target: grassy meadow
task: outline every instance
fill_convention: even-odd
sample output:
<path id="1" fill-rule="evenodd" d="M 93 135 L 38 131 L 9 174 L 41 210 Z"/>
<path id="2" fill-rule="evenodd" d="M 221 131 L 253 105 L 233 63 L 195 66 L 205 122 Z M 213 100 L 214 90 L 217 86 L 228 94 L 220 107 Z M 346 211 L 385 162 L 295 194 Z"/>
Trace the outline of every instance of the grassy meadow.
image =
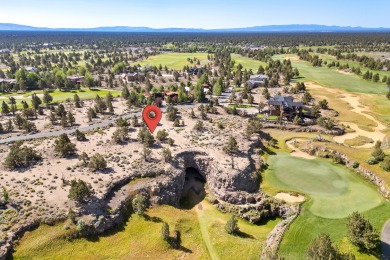
<path id="1" fill-rule="evenodd" d="M 200 205 L 190 210 L 183 210 L 168 206 L 156 206 L 148 210 L 147 214 L 148 218 L 132 215 L 123 227 L 99 236 L 68 241 L 62 237 L 65 232 L 64 223 L 53 226 L 43 225 L 34 231 L 28 232 L 22 238 L 13 255 L 13 259 L 143 259 L 147 258 L 156 259 L 258 259 L 261 253 L 263 245 L 269 232 L 273 229 L 279 220 L 271 220 L 261 225 L 255 225 L 241 219 L 237 220 L 241 233 L 236 236 L 227 234 L 224 227 L 231 214 L 222 213 L 204 199 Z M 161 238 L 160 233 L 163 222 L 168 222 L 172 236 L 173 230 L 179 230 L 181 234 L 182 249 L 173 249 Z"/>
<path id="2" fill-rule="evenodd" d="M 236 68 L 238 64 L 241 64 L 245 70 L 246 68 L 247 70 L 252 69 L 253 73 L 256 74 L 259 67 L 261 65 L 265 68 L 267 65 L 267 63 L 249 58 L 242 56 L 238 54 L 231 54 L 231 58 L 235 61 L 235 66 Z"/>
<path id="3" fill-rule="evenodd" d="M 182 70 L 184 66 L 195 66 L 196 62 L 195 61 L 192 65 L 188 60 L 187 62 L 187 58 L 191 58 L 192 59 L 196 58 L 200 60 L 201 65 L 204 65 L 210 62 L 207 58 L 208 53 L 165 53 L 154 56 L 151 56 L 147 59 L 142 61 L 133 63 L 132 65 L 139 65 L 143 66 L 147 65 L 158 66 L 161 64 L 164 68 L 166 65 L 169 69 Z"/>
<path id="4" fill-rule="evenodd" d="M 73 100 L 75 93 L 79 96 L 81 100 L 92 99 L 99 95 L 100 97 L 104 97 L 110 92 L 115 97 L 121 95 L 121 91 L 114 90 L 100 89 L 94 89 L 82 88 L 79 90 L 75 90 L 65 91 L 55 90 L 50 92 L 50 94 L 53 98 L 53 103 L 59 102 L 63 102 L 69 99 Z M 22 107 L 21 101 L 27 101 L 30 106 L 31 101 L 31 97 L 34 93 L 38 95 L 42 101 L 43 90 L 37 90 L 35 91 L 30 91 L 20 94 L 11 93 L 13 94 L 0 94 L 0 102 L 4 101 L 9 103 L 9 97 L 13 96 L 17 103 L 17 107 L 20 108 Z"/>

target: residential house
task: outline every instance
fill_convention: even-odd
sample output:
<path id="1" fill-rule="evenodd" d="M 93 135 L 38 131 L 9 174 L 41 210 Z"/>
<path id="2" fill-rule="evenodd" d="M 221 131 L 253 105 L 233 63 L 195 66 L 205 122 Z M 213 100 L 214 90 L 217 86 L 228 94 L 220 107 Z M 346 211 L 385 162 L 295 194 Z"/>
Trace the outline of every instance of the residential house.
<path id="1" fill-rule="evenodd" d="M 84 76 L 72 75 L 71 76 L 67 76 L 67 78 L 68 80 L 73 82 L 76 83 L 80 84 L 84 83 L 85 79 L 85 77 Z"/>
<path id="2" fill-rule="evenodd" d="M 38 70 L 34 67 L 26 67 L 23 69 L 29 72 L 34 72 L 34 73 Z"/>
<path id="3" fill-rule="evenodd" d="M 268 101 L 269 113 L 271 115 L 281 116 L 285 117 L 289 119 L 293 118 L 295 115 L 299 115 L 302 113 L 303 103 L 301 102 L 294 102 L 294 98 L 291 96 L 285 96 L 287 97 L 279 96 L 275 96 L 269 99 Z"/>
<path id="4" fill-rule="evenodd" d="M 256 75 L 251 75 L 249 80 L 247 82 L 248 85 L 252 88 L 260 86 L 265 85 L 266 81 L 270 80 L 268 79 L 270 78 L 266 75 L 260 74 Z"/>
<path id="5" fill-rule="evenodd" d="M 130 73 L 124 73 L 119 76 L 127 83 L 138 81 L 144 81 L 145 79 L 145 73 L 139 72 L 134 72 Z"/>

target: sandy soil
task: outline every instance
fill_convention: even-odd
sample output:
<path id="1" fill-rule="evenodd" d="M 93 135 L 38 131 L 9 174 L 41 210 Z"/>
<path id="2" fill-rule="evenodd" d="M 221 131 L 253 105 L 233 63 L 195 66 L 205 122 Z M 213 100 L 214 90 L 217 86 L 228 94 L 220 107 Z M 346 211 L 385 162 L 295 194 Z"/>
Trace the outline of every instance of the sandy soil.
<path id="1" fill-rule="evenodd" d="M 336 70 L 337 72 L 345 75 L 353 75 L 353 73 L 342 70 Z"/>
<path id="2" fill-rule="evenodd" d="M 326 88 L 321 86 L 314 83 L 308 83 L 304 83 L 310 88 L 321 89 L 325 89 L 330 92 L 336 94 L 338 98 L 348 103 L 352 107 L 351 111 L 359 114 L 375 122 L 377 125 L 372 132 L 360 129 L 355 123 L 345 122 L 339 122 L 351 127 L 355 132 L 345 134 L 341 136 L 336 136 L 332 139 L 339 143 L 344 143 L 345 140 L 354 138 L 360 135 L 365 136 L 374 140 L 375 141 L 382 141 L 387 136 L 382 131 L 386 129 L 386 127 L 372 116 L 366 113 L 370 111 L 369 107 L 362 105 L 359 100 L 359 96 L 355 94 L 346 92 L 342 92 L 337 89 Z M 356 146 L 356 148 L 369 148 L 373 147 L 376 143 L 369 143 L 362 146 Z"/>
<path id="3" fill-rule="evenodd" d="M 88 119 L 87 112 L 89 108 L 94 106 L 94 100 L 84 100 L 82 108 L 76 108 L 73 102 L 66 102 L 62 103 L 67 111 L 71 111 L 75 118 L 75 127 L 84 127 L 89 125 Z M 50 132 L 58 130 L 64 129 L 60 124 L 60 120 L 59 119 L 54 126 L 49 119 L 50 111 L 44 108 L 44 115 L 38 115 L 38 119 L 31 119 L 32 122 L 34 122 L 39 132 Z M 127 106 L 126 103 L 119 98 L 114 98 L 113 102 L 114 110 L 114 115 L 121 115 L 129 112 L 130 111 Z M 0 138 L 7 138 L 11 136 L 16 136 L 25 134 L 25 132 L 14 126 L 14 131 L 11 133 L 1 134 Z M 7 116 L 0 115 L 0 123 L 2 123 L 4 128 L 9 119 L 13 119 L 14 118 L 11 114 Z M 109 114 L 98 114 L 98 118 L 92 120 L 95 123 L 97 123 L 113 115 Z M 65 126 L 65 130 L 70 128 Z M 16 112 L 21 114 L 21 111 Z M 15 96 L 16 99 L 19 96 Z M 20 97 L 23 98 L 23 96 Z"/>
<path id="4" fill-rule="evenodd" d="M 299 139 L 293 139 L 288 141 L 287 140 L 286 145 L 293 151 L 290 154 L 291 156 L 303 158 L 312 160 L 313 159 L 317 158 L 316 157 L 308 154 L 308 153 L 302 151 L 295 147 L 294 144 Z"/>
<path id="5" fill-rule="evenodd" d="M 163 147 L 169 147 L 173 154 L 185 148 L 199 147 L 209 151 L 226 171 L 231 171 L 231 160 L 222 150 L 230 134 L 236 137 L 240 150 L 246 152 L 251 142 L 242 137 L 242 133 L 239 129 L 246 125 L 247 118 L 235 117 L 226 114 L 222 108 L 218 108 L 219 115 L 207 114 L 208 118 L 212 119 L 212 123 L 203 120 L 205 131 L 199 132 L 193 130 L 194 126 L 200 118 L 190 119 L 191 109 L 181 107 L 179 111 L 180 121 L 184 120 L 185 127 L 173 127 L 173 122 L 167 120 L 165 112 L 154 135 L 160 130 L 165 129 L 176 143 L 172 148 L 165 142 L 158 142 L 153 146 L 149 162 L 145 162 L 141 154 L 143 145 L 137 139 L 139 128 L 130 127 L 129 142 L 123 145 L 115 144 L 111 142 L 112 133 L 116 130 L 115 126 L 103 130 L 87 133 L 88 142 L 78 142 L 73 136 L 69 136 L 72 142 L 76 144 L 77 154 L 87 153 L 90 157 L 97 153 L 103 154 L 107 162 L 107 170 L 94 172 L 82 166 L 77 155 L 70 158 L 61 158 L 55 155 L 54 148 L 54 138 L 26 141 L 24 144 L 32 147 L 43 155 L 43 161 L 36 166 L 16 171 L 9 170 L 0 165 L 0 182 L 9 189 L 11 200 L 21 205 L 25 200 L 35 206 L 38 211 L 32 214 L 42 214 L 46 211 L 67 212 L 69 207 L 74 207 L 74 203 L 67 198 L 70 185 L 64 185 L 64 183 L 74 179 L 81 179 L 90 184 L 95 191 L 98 198 L 103 198 L 112 183 L 133 175 L 134 169 L 141 167 L 165 167 L 161 152 Z M 235 170 L 245 170 L 246 160 L 234 159 Z M 5 145 L 0 145 L 0 162 L 3 162 L 8 153 L 9 147 Z M 78 114 L 80 124 L 86 119 L 85 112 L 87 105 L 85 105 Z M 219 129 L 216 122 L 220 122 L 224 125 L 224 129 Z M 122 106 L 120 100 L 114 104 L 118 107 Z M 195 114 L 199 117 L 199 111 L 194 109 Z"/>
<path id="6" fill-rule="evenodd" d="M 277 193 L 274 197 L 278 199 L 283 200 L 290 203 L 294 203 L 303 202 L 305 199 L 305 197 L 301 195 L 296 196 L 288 193 L 279 192 L 281 193 Z"/>
<path id="7" fill-rule="evenodd" d="M 387 136 L 382 131 L 386 129 L 386 127 L 372 116 L 364 112 L 370 111 L 368 107 L 362 105 L 359 101 L 359 97 L 353 94 L 345 93 L 341 98 L 349 103 L 353 108 L 351 111 L 358 113 L 373 121 L 377 124 L 373 132 L 369 132 L 361 129 L 355 124 L 347 122 L 342 122 L 346 125 L 349 125 L 351 129 L 355 130 L 355 132 L 346 134 L 342 136 L 337 136 L 333 138 L 336 142 L 343 143 L 345 140 L 354 138 L 360 135 L 368 137 L 372 139 L 376 142 L 377 141 L 382 141 Z M 362 146 L 357 146 L 360 148 L 369 148 L 373 147 L 376 143 L 369 143 Z"/>

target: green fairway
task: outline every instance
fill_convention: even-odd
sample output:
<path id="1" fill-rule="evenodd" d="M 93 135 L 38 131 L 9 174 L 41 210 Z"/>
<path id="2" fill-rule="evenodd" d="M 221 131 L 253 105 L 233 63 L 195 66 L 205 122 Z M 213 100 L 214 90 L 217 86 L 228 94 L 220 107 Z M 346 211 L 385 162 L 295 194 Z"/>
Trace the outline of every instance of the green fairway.
<path id="1" fill-rule="evenodd" d="M 44 225 L 31 232 L 27 232 L 20 241 L 20 245 L 16 247 L 16 251 L 13 255 L 13 259 L 138 259 L 142 259 L 146 257 L 152 259 L 210 259 L 210 256 L 219 259 L 258 259 L 267 236 L 277 223 L 279 219 L 269 221 L 262 225 L 255 225 L 240 219 L 238 223 L 241 233 L 237 236 L 227 234 L 223 227 L 231 215 L 222 213 L 204 199 L 202 206 L 189 210 L 182 210 L 169 206 L 156 206 L 148 210 L 147 215 L 151 218 L 148 220 L 134 214 L 123 228 L 117 229 L 103 235 L 69 241 L 61 237 L 66 231 L 63 223 L 52 227 Z M 174 230 L 180 230 L 183 250 L 176 250 L 169 246 L 160 236 L 162 222 L 168 222 L 172 235 Z"/>
<path id="2" fill-rule="evenodd" d="M 239 64 L 243 65 L 243 69 L 248 69 L 246 70 L 252 69 L 253 73 L 256 74 L 259 67 L 261 65 L 265 68 L 267 65 L 267 63 L 256 60 L 250 58 L 244 57 L 240 55 L 236 54 L 232 54 L 231 57 L 235 62 L 235 67 Z"/>
<path id="3" fill-rule="evenodd" d="M 95 98 L 97 94 L 101 97 L 105 97 L 109 91 L 115 97 L 121 95 L 121 91 L 102 89 L 93 89 L 83 88 L 79 90 L 64 91 L 56 90 L 50 92 L 53 98 L 53 103 L 58 102 L 63 102 L 69 99 L 73 100 L 75 94 L 77 94 L 82 100 Z M 31 96 L 35 93 L 42 99 L 43 92 L 41 89 L 36 91 L 31 91 L 21 94 L 0 94 L 0 102 L 5 101 L 9 103 L 9 97 L 13 96 L 16 100 L 18 108 L 22 107 L 21 101 L 26 101 L 30 104 L 31 100 Z"/>
<path id="4" fill-rule="evenodd" d="M 182 68 L 187 65 L 191 67 L 192 66 L 196 66 L 196 62 L 195 62 L 191 64 L 187 59 L 188 58 L 192 59 L 196 58 L 200 60 L 200 65 L 204 65 L 210 62 L 207 58 L 208 53 L 165 53 L 154 56 L 150 56 L 147 60 L 144 60 L 140 62 L 136 62 L 130 65 L 135 65 L 140 64 L 141 66 L 150 65 L 154 66 L 158 66 L 161 64 L 163 67 L 166 66 L 170 69 L 180 70 L 184 69 Z"/>
<path id="5" fill-rule="evenodd" d="M 280 254 L 286 259 L 297 260 L 304 259 L 305 252 L 307 247 L 313 239 L 317 237 L 319 233 L 324 232 L 330 235 L 332 239 L 339 247 L 342 252 L 354 254 L 358 260 L 363 260 L 378 259 L 377 256 L 368 254 L 362 251 L 359 251 L 357 247 L 350 244 L 346 237 L 347 231 L 345 218 L 339 219 L 328 219 L 319 217 L 313 214 L 308 208 L 310 201 L 302 207 L 301 213 L 285 233 L 279 250 Z M 384 202 L 377 207 L 363 213 L 364 216 L 368 218 L 375 228 L 380 231 L 390 216 L 390 206 L 388 202 Z M 337 204 L 341 200 L 335 200 L 332 204 Z"/>
<path id="6" fill-rule="evenodd" d="M 325 67 L 313 67 L 309 62 L 303 61 L 291 61 L 293 67 L 297 67 L 302 77 L 299 81 L 311 81 L 327 87 L 343 89 L 350 92 L 366 93 L 377 94 L 382 94 L 386 93 L 387 89 L 385 85 L 381 83 L 375 83 L 371 81 L 364 80 L 360 77 L 356 75 L 346 75 L 338 72 L 332 69 Z M 272 59 L 283 59 L 290 56 L 282 55 L 275 55 Z"/>

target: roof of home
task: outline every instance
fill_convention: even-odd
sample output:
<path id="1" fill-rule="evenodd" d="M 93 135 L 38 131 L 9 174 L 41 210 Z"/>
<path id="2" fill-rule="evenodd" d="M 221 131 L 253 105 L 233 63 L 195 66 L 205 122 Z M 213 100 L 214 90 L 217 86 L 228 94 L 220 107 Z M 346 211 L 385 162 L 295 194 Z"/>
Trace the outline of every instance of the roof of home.
<path id="1" fill-rule="evenodd" d="M 259 80 L 268 79 L 270 78 L 266 75 L 260 74 L 256 75 L 252 75 L 250 76 L 250 80 L 254 80 L 261 79 Z"/>
<path id="2" fill-rule="evenodd" d="M 300 102 L 294 102 L 294 98 L 291 96 L 285 96 L 287 97 L 279 96 L 278 95 L 273 97 L 268 101 L 269 106 L 270 105 L 275 105 L 282 106 L 287 108 L 298 107 L 302 107 L 304 103 Z"/>

